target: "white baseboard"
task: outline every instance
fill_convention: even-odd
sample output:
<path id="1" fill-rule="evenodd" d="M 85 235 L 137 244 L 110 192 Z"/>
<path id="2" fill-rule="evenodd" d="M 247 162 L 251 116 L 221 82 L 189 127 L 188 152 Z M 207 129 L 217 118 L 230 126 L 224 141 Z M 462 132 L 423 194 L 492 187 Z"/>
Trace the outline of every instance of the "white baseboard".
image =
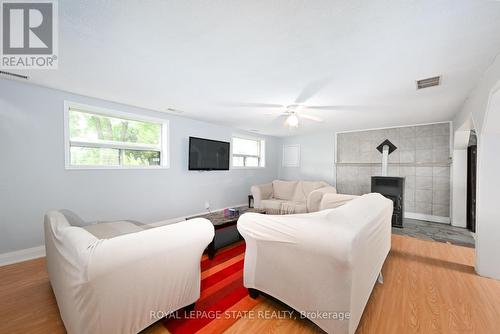
<path id="1" fill-rule="evenodd" d="M 449 217 L 436 216 L 418 213 L 405 212 L 403 217 L 407 218 L 419 220 L 423 220 L 433 222 L 445 224 L 450 224 L 451 222 Z"/>
<path id="2" fill-rule="evenodd" d="M 39 246 L 6 253 L 0 254 L 0 266 L 16 263 L 37 258 L 44 257 L 45 255 L 45 246 L 41 245 L 43 246 Z"/>

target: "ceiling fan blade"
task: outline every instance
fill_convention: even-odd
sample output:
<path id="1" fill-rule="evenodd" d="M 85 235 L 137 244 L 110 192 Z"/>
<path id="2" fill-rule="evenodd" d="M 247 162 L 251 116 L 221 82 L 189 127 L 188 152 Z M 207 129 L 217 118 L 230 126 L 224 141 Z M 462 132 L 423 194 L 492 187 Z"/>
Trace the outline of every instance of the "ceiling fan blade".
<path id="1" fill-rule="evenodd" d="M 308 109 L 325 110 L 335 110 L 339 109 L 339 106 L 328 106 L 324 105 L 326 106 L 304 106 L 302 107 Z"/>
<path id="2" fill-rule="evenodd" d="M 298 114 L 299 117 L 302 118 L 318 122 L 323 122 L 323 119 L 319 118 L 319 117 L 303 114 Z"/>
<path id="3" fill-rule="evenodd" d="M 322 78 L 318 80 L 313 81 L 307 85 L 306 85 L 302 91 L 296 99 L 294 103 L 297 104 L 302 104 L 304 103 L 319 92 L 321 90 L 330 83 L 331 79 L 330 77 L 325 77 L 327 78 Z"/>
<path id="4" fill-rule="evenodd" d="M 224 103 L 225 106 L 230 107 L 234 107 L 253 108 L 284 108 L 284 106 L 280 104 L 260 103 L 248 103 L 242 102 L 244 103 Z"/>
<path id="5" fill-rule="evenodd" d="M 367 107 L 362 106 L 336 105 L 326 105 L 322 106 L 303 106 L 303 108 L 307 109 L 320 110 L 341 111 L 356 111 L 354 112 L 363 111 L 367 111 L 371 110 Z"/>

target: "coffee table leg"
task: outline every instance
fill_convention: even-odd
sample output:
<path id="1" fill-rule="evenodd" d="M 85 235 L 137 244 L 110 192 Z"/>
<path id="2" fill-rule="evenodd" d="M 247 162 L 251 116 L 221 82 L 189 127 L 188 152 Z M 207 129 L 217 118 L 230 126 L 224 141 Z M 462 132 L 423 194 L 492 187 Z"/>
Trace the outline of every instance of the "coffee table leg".
<path id="1" fill-rule="evenodd" d="M 212 241 L 207 247 L 208 258 L 211 260 L 214 258 L 216 252 L 215 247 L 215 236 Z"/>

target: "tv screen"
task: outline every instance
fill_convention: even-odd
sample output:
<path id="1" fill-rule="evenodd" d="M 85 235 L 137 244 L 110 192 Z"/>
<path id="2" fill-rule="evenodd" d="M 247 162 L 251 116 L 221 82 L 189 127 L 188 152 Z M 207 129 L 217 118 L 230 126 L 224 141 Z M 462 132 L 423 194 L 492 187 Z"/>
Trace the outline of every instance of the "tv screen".
<path id="1" fill-rule="evenodd" d="M 193 137 L 189 137 L 189 170 L 229 170 L 229 162 L 230 146 L 229 142 L 225 142 Z"/>

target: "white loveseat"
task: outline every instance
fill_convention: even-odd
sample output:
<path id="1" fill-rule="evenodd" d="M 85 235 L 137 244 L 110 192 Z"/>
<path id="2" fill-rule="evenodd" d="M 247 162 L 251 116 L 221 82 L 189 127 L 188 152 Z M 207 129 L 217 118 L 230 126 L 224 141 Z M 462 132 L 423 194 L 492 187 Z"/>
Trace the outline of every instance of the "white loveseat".
<path id="1" fill-rule="evenodd" d="M 179 223 L 146 229 L 141 225 L 126 221 L 88 225 L 73 215 L 59 211 L 53 211 L 46 214 L 44 223 L 47 265 L 49 277 L 67 333 L 81 334 L 118 333 L 137 333 L 165 315 L 194 303 L 200 297 L 200 261 L 203 251 L 214 237 L 214 227 L 207 219 L 194 219 Z"/>
<path id="2" fill-rule="evenodd" d="M 237 224 L 238 230 L 247 243 L 244 264 L 244 284 L 254 296 L 260 291 L 268 294 L 287 304 L 307 317 L 328 333 L 342 334 L 355 332 L 366 304 L 391 246 L 391 222 L 393 202 L 379 194 L 373 193 L 358 197 L 337 208 L 312 213 L 282 216 L 247 213 L 241 216 Z"/>
<path id="3" fill-rule="evenodd" d="M 269 214 L 287 214 L 313 212 L 318 211 L 320 207 L 321 200 L 324 194 L 329 193 L 336 193 L 336 189 L 325 182 L 321 181 L 289 181 L 276 180 L 267 184 L 255 185 L 250 188 L 254 199 L 254 207 L 264 209 Z"/>

